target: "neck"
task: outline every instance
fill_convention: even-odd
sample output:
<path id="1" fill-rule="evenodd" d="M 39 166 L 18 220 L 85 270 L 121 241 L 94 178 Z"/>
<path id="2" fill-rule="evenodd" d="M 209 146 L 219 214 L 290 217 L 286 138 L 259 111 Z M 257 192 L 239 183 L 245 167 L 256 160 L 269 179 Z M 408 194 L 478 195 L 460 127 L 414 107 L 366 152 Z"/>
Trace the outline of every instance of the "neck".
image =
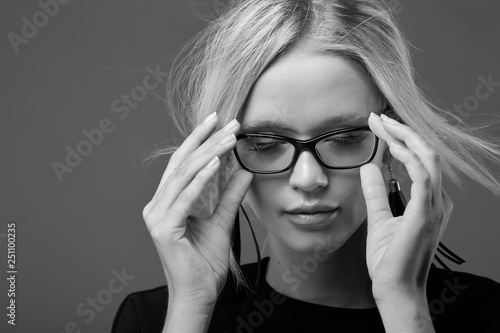
<path id="1" fill-rule="evenodd" d="M 276 238 L 271 243 L 271 255 L 266 274 L 266 280 L 272 288 L 289 297 L 312 303 L 336 307 L 351 308 L 369 308 L 375 306 L 371 288 L 371 282 L 366 265 L 366 223 L 363 223 L 342 247 L 332 253 L 320 255 L 314 254 L 298 254 L 281 246 L 276 246 Z"/>

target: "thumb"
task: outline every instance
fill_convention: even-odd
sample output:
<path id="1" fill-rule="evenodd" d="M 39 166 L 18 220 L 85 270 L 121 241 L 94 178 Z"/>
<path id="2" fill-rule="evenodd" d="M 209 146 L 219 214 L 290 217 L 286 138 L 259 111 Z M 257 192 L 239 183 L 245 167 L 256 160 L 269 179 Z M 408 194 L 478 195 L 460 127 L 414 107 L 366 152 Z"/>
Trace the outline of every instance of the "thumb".
<path id="1" fill-rule="evenodd" d="M 237 212 L 253 178 L 253 174 L 243 169 L 238 169 L 233 173 L 225 186 L 218 204 L 212 217 L 213 223 L 218 223 L 222 228 L 230 233 L 233 226 L 235 217 Z"/>
<path id="2" fill-rule="evenodd" d="M 369 225 L 378 221 L 392 217 L 392 215 L 389 204 L 385 185 L 383 177 L 379 167 L 372 163 L 368 163 L 360 168 L 361 184 L 367 207 L 368 221 Z"/>

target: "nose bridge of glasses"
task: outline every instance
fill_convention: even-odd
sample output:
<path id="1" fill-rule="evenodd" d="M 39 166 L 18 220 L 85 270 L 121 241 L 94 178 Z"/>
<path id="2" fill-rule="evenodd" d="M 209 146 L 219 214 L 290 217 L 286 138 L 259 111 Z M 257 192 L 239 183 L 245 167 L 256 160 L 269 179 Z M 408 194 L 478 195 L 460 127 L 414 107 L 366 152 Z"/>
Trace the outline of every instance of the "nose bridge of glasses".
<path id="1" fill-rule="evenodd" d="M 303 152 L 310 152 L 311 154 L 319 165 L 322 165 L 320 156 L 318 154 L 316 150 L 316 145 L 319 141 L 317 140 L 313 140 L 315 141 L 303 142 L 299 142 L 295 141 L 294 144 L 295 150 L 293 163 L 294 165 L 299 161 L 297 160 L 303 156 Z"/>

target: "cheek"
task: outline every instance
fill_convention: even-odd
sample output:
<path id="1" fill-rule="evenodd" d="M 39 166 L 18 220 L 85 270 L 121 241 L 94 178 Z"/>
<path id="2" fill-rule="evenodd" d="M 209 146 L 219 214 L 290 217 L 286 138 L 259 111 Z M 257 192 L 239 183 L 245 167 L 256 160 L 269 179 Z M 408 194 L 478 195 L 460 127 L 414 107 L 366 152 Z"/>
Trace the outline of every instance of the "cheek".
<path id="1" fill-rule="evenodd" d="M 277 190 L 279 187 L 278 183 L 261 176 L 262 177 L 254 177 L 251 183 L 247 193 L 244 199 L 244 203 L 252 208 L 253 214 L 260 220 L 266 220 L 270 217 L 268 215 L 280 208 L 280 204 L 276 201 L 279 197 Z"/>
<path id="2" fill-rule="evenodd" d="M 334 202 L 338 204 L 342 207 L 342 214 L 344 221 L 355 221 L 361 223 L 366 217 L 366 205 L 364 195 L 362 190 L 359 169 L 353 170 L 345 170 L 341 173 L 333 172 L 330 176 L 327 193 L 324 193 Z M 279 190 L 283 185 L 283 180 L 279 179 L 271 179 L 262 176 L 254 178 L 244 199 L 243 204 L 252 209 L 252 214 L 258 219 L 262 221 L 278 217 L 278 211 L 283 208 L 283 202 L 279 200 L 280 197 Z M 382 155 L 376 155 L 377 160 L 373 163 L 381 163 Z"/>
<path id="3" fill-rule="evenodd" d="M 338 175 L 337 177 L 332 178 L 332 182 L 330 184 L 334 190 L 334 197 L 337 203 L 339 203 L 342 208 L 342 215 L 352 221 L 363 220 L 366 216 L 366 205 L 364 196 L 361 185 L 361 181 L 358 169 L 350 171 L 346 171 L 342 176 Z"/>

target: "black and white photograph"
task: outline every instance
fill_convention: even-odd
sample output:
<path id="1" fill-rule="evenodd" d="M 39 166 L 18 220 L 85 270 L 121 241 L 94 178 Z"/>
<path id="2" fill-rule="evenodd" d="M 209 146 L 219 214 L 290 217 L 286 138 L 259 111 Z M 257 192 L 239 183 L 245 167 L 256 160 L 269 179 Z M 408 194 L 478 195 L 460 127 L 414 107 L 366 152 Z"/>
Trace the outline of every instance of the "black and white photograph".
<path id="1" fill-rule="evenodd" d="M 2 85 L 0 189 L 0 266 L 1 332 L 102 333 L 500 333 L 500 2 L 484 0 L 63 0 L 5 1 L 0 6 L 2 42 Z"/>

